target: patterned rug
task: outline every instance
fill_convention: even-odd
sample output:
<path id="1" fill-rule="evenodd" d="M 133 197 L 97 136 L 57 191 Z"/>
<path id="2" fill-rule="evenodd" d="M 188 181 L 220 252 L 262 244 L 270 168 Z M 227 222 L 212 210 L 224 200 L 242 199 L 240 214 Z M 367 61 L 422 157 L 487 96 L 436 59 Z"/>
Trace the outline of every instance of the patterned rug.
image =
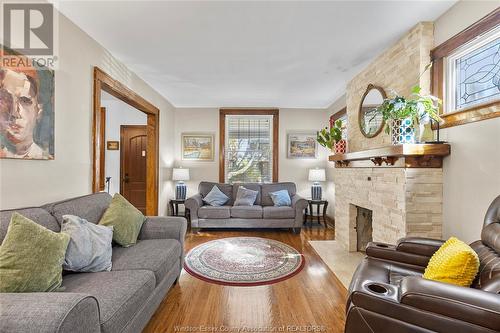
<path id="1" fill-rule="evenodd" d="M 184 266 L 187 272 L 196 277 L 205 281 L 218 284 L 240 286 L 252 286 L 270 284 L 284 280 L 296 274 L 303 268 L 304 262 L 303 255 L 293 248 L 281 242 L 270 239 L 254 237 L 234 237 L 206 242 L 194 248 L 186 255 Z"/>

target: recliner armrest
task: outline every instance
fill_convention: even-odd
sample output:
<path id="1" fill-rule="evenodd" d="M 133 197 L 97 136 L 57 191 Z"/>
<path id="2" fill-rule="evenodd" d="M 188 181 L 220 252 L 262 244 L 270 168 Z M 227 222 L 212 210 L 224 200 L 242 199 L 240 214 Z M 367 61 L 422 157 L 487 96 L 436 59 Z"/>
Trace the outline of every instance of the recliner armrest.
<path id="1" fill-rule="evenodd" d="M 399 239 L 396 245 L 396 250 L 404 252 L 419 255 L 431 257 L 439 248 L 446 241 L 442 240 L 434 239 L 418 237 L 408 237 Z"/>
<path id="2" fill-rule="evenodd" d="M 400 294 L 400 302 L 422 310 L 436 313 L 470 323 L 489 328 L 496 331 L 500 331 L 500 297 L 496 294 L 472 288 L 458 286 L 450 284 L 425 279 L 418 277 L 406 277 L 401 281 Z"/>
<path id="3" fill-rule="evenodd" d="M 383 260 L 393 261 L 395 262 L 422 267 L 426 267 L 430 258 L 429 256 L 425 256 L 406 252 L 398 250 L 396 246 L 388 244 L 375 242 L 369 242 L 366 249 L 366 254 L 368 257 L 377 258 Z"/>
<path id="4" fill-rule="evenodd" d="M 0 320 L 0 331 L 5 332 L 46 332 L 73 333 L 100 332 L 99 307 L 97 300 L 92 296 L 86 294 L 57 292 L 46 292 L 42 293 L 1 293 Z"/>

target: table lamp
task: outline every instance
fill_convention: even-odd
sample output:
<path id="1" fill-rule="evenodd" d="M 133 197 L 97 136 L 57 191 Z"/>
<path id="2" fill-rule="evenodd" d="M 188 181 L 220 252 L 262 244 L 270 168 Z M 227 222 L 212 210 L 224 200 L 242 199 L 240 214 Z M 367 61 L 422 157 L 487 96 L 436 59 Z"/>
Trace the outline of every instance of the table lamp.
<path id="1" fill-rule="evenodd" d="M 314 200 L 321 200 L 322 198 L 322 190 L 321 186 L 319 182 L 325 181 L 326 180 L 326 176 L 325 169 L 321 169 L 315 168 L 317 169 L 310 169 L 309 172 L 309 181 L 310 181 L 314 182 L 311 188 L 311 199 Z"/>
<path id="2" fill-rule="evenodd" d="M 177 181 L 176 188 L 176 194 L 175 196 L 176 200 L 185 200 L 186 198 L 187 188 L 184 182 L 190 179 L 189 170 L 190 169 L 182 168 L 173 168 L 172 179 L 172 180 Z"/>

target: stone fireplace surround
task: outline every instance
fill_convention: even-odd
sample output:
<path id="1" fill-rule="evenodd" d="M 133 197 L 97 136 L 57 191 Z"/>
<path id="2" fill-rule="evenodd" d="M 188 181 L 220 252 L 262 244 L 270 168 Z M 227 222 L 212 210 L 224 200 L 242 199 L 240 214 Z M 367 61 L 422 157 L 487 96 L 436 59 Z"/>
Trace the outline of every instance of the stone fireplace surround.
<path id="1" fill-rule="evenodd" d="M 409 236 L 418 236 L 436 238 L 441 238 L 442 228 L 442 169 L 436 168 L 372 167 L 374 168 L 336 168 L 334 173 L 335 193 L 335 215 L 336 239 L 349 251 L 357 251 L 356 219 L 357 213 L 357 206 L 372 210 L 373 240 L 377 242 L 395 243 L 399 238 Z"/>

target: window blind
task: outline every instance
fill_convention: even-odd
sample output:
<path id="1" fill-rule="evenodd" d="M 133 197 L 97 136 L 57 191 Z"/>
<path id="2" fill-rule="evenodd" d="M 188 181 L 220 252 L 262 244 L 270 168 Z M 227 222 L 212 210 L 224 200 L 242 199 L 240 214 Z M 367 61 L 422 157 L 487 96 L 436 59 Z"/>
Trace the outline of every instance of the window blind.
<path id="1" fill-rule="evenodd" d="M 273 141 L 272 134 L 273 116 L 241 115 L 226 115 L 225 158 L 225 180 L 227 183 L 246 182 L 256 182 L 261 183 L 268 182 L 272 182 Z"/>

